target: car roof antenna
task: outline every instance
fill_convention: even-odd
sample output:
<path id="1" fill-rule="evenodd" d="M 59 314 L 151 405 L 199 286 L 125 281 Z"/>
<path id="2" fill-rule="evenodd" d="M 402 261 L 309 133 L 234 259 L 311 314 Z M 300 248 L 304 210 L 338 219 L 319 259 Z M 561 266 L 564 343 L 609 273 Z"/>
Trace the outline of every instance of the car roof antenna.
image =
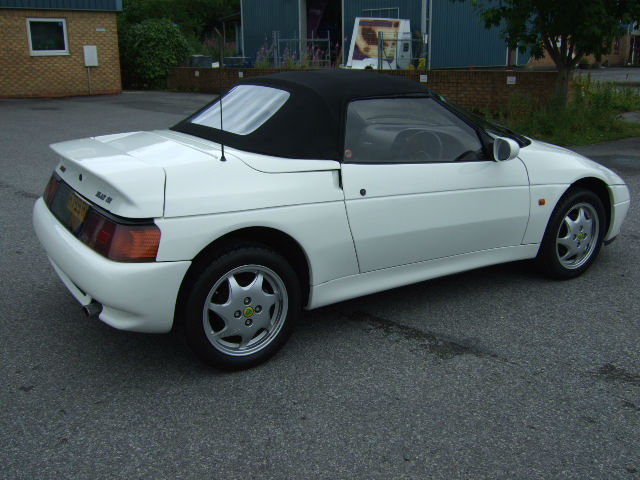
<path id="1" fill-rule="evenodd" d="M 219 58 L 219 86 L 220 90 L 219 99 L 220 119 L 221 141 L 220 139 L 221 149 L 221 154 L 220 161 L 225 162 L 226 160 L 224 149 L 224 140 L 223 117 L 222 103 L 223 91 L 223 69 L 224 41 L 223 37 L 218 28 L 215 28 L 215 32 L 216 32 L 219 38 L 219 47 L 220 51 Z"/>

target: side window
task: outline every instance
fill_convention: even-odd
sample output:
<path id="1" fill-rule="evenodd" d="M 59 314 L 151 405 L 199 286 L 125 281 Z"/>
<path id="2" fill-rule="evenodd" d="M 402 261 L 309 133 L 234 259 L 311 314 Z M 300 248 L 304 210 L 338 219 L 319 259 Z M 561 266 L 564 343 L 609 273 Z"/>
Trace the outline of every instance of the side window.
<path id="1" fill-rule="evenodd" d="M 344 160 L 353 163 L 416 163 L 470 161 L 483 159 L 482 146 L 475 130 L 433 99 L 429 98 L 387 98 L 352 101 L 348 106 L 344 149 Z"/>

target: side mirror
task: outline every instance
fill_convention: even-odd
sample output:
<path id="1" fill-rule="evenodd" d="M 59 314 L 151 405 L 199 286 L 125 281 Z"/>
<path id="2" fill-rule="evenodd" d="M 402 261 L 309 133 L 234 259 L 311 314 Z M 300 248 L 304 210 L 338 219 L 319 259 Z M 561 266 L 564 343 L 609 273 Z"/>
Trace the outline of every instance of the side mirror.
<path id="1" fill-rule="evenodd" d="M 505 161 L 511 160 L 517 157 L 519 153 L 520 149 L 519 144 L 514 140 L 509 138 L 501 137 L 496 137 L 493 146 L 493 155 L 495 160 L 500 162 Z"/>

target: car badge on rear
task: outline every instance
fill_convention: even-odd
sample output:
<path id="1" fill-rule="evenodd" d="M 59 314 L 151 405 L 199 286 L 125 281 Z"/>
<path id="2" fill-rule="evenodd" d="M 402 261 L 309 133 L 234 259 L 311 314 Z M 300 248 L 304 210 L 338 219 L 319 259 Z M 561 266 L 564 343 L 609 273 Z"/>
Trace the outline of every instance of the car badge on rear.
<path id="1" fill-rule="evenodd" d="M 109 204 L 112 202 L 113 198 L 99 191 L 97 191 L 95 197 L 103 201 L 108 204 Z"/>

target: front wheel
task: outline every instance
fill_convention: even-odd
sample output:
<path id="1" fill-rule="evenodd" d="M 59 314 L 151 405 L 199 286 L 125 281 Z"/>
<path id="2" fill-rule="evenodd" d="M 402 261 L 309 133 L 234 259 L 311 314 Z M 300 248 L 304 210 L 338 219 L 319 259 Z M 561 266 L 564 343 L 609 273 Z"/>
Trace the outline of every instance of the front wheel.
<path id="1" fill-rule="evenodd" d="M 549 221 L 538 256 L 538 262 L 546 273 L 555 278 L 562 279 L 574 278 L 584 272 L 593 262 L 599 253 L 605 233 L 605 212 L 602 202 L 599 197 L 589 190 L 581 189 L 575 189 L 564 196 L 557 205 Z"/>
<path id="2" fill-rule="evenodd" d="M 292 331 L 301 307 L 300 287 L 296 273 L 282 256 L 270 249 L 257 245 L 235 249 L 217 258 L 201 273 L 188 296 L 185 319 L 185 333 L 188 344 L 202 360 L 218 368 L 229 369 L 248 368 L 264 361 L 274 354 L 286 341 Z"/>

